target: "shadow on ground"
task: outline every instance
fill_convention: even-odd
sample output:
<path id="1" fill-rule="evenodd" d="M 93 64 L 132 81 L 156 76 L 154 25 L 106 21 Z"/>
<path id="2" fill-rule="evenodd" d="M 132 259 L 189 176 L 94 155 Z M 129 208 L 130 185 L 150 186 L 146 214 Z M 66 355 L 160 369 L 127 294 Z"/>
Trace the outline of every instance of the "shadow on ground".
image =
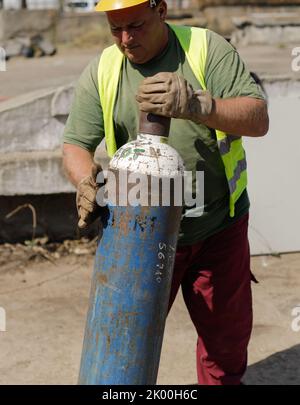
<path id="1" fill-rule="evenodd" d="M 247 385 L 264 385 L 300 385 L 300 344 L 288 349 L 274 354 L 263 360 L 249 366 L 246 374 L 244 380 Z"/>

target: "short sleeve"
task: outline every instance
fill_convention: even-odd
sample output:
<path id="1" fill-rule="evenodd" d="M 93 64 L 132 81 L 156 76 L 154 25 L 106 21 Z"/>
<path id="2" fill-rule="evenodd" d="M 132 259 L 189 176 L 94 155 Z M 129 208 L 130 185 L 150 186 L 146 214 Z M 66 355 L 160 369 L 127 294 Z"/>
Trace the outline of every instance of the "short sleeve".
<path id="1" fill-rule="evenodd" d="M 255 81 L 246 67 L 243 61 L 236 50 L 222 37 L 214 32 L 208 31 L 207 37 L 208 45 L 208 51 L 205 76 L 207 88 L 212 93 L 213 97 L 228 98 L 246 96 L 260 99 L 264 99 L 263 93 L 260 87 Z"/>
<path id="2" fill-rule="evenodd" d="M 98 90 L 98 80 L 97 76 L 99 60 L 99 55 L 87 66 L 81 75 L 76 86 L 74 97 L 71 108 L 64 131 L 63 140 L 64 143 L 75 144 L 89 151 L 93 152 L 104 137 L 104 128 L 103 115 Z"/>

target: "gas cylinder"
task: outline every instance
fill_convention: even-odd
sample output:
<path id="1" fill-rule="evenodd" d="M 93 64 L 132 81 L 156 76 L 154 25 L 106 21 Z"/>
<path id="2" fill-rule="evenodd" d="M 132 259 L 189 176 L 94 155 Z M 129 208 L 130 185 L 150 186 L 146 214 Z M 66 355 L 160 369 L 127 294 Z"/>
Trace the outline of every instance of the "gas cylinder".
<path id="1" fill-rule="evenodd" d="M 170 126 L 170 119 L 141 112 L 139 132 L 137 139 L 122 146 L 115 154 L 109 164 L 108 170 L 115 174 L 117 181 L 107 180 L 108 199 L 107 206 L 109 214 L 96 253 L 81 361 L 79 380 L 79 384 L 112 385 L 152 385 L 156 383 L 166 318 L 167 314 L 173 269 L 182 210 L 182 204 L 176 204 L 174 198 L 170 198 L 170 203 L 166 204 L 162 201 L 162 190 L 165 180 L 183 177 L 184 165 L 180 155 L 167 143 Z M 147 201 L 143 204 L 130 204 L 129 195 L 132 190 L 132 182 L 121 190 L 117 186 L 124 185 L 131 174 L 139 175 L 149 180 L 146 186 Z M 151 198 L 159 193 L 159 203 L 151 204 Z M 118 197 L 115 202 L 109 195 Z M 150 184 L 160 184 L 155 189 Z M 170 186 L 169 193 L 175 188 Z"/>

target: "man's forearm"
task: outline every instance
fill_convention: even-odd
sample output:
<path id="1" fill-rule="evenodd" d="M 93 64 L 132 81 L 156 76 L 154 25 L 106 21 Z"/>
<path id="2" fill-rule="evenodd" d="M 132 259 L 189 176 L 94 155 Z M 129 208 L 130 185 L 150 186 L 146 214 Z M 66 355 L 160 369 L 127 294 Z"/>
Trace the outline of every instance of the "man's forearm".
<path id="1" fill-rule="evenodd" d="M 64 143 L 63 148 L 63 163 L 64 169 L 69 179 L 76 188 L 78 183 L 84 178 L 90 175 L 93 162 L 93 153 L 86 150 L 76 145 Z"/>
<path id="2" fill-rule="evenodd" d="M 220 130 L 226 133 L 233 135 L 257 137 L 265 135 L 268 131 L 269 123 L 266 101 L 248 97 L 236 97 L 238 98 L 222 99 L 213 99 L 213 108 L 211 114 L 202 122 L 207 126 L 211 128 Z"/>

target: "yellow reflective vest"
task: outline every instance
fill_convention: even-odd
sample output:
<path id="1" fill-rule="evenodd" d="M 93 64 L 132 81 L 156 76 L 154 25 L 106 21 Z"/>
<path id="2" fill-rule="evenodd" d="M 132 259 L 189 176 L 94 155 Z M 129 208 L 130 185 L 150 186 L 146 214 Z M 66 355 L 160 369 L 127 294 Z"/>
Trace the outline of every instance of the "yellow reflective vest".
<path id="1" fill-rule="evenodd" d="M 113 122 L 113 114 L 119 79 L 124 56 L 115 44 L 104 50 L 100 58 L 98 69 L 98 85 L 100 101 L 103 112 L 105 138 L 108 155 L 112 157 L 117 150 Z M 233 217 L 235 204 L 247 185 L 247 165 L 241 137 L 229 135 L 216 129 L 216 134 L 219 150 L 224 164 L 226 177 L 228 182 L 230 196 L 229 203 L 229 208 L 230 216 Z M 204 90 L 206 89 L 205 76 L 205 71 L 207 52 L 207 48 L 206 29 L 173 25 L 170 25 L 181 45 L 191 68 L 195 76 Z"/>

